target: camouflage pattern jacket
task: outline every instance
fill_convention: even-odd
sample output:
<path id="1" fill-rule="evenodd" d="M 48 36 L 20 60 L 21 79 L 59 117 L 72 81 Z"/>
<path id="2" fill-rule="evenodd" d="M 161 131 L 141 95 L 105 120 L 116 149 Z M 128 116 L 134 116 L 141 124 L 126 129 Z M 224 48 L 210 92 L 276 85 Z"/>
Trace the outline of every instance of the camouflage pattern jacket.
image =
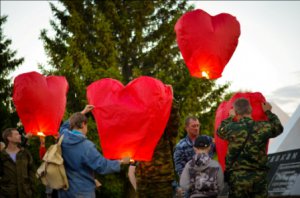
<path id="1" fill-rule="evenodd" d="M 266 111 L 269 121 L 255 121 L 250 118 L 245 117 L 236 122 L 233 121 L 233 117 L 230 117 L 222 121 L 220 126 L 217 131 L 218 136 L 223 139 L 229 142 L 228 147 L 226 158 L 226 166 L 231 170 L 247 170 L 252 171 L 261 170 L 263 171 L 268 169 L 267 164 L 267 153 L 266 149 L 269 139 L 277 136 L 283 132 L 283 127 L 280 122 L 277 116 L 270 111 Z M 244 147 L 243 151 L 241 151 L 237 159 L 235 159 L 237 155 L 242 147 L 248 135 L 250 133 L 247 141 Z M 231 169 L 229 167 L 232 165 Z"/>
<path id="2" fill-rule="evenodd" d="M 1 165 L 1 169 L 2 174 L 0 176 L 0 198 L 16 198 L 14 197 L 23 198 L 29 198 L 33 197 L 33 187 L 35 179 L 35 171 L 33 167 L 33 160 L 31 155 L 27 149 L 21 148 L 21 150 L 17 153 L 16 158 L 16 163 L 12 160 L 8 153 L 4 149 L 0 154 Z"/>
<path id="3" fill-rule="evenodd" d="M 192 159 L 186 165 L 184 169 L 180 178 L 180 186 L 186 190 L 190 190 L 189 191 L 190 198 L 195 197 L 216 197 L 220 193 L 224 186 L 223 172 L 220 164 L 216 161 L 211 159 L 208 154 L 204 153 L 200 153 L 194 155 Z"/>
<path id="4" fill-rule="evenodd" d="M 172 149 L 174 148 L 171 148 L 175 139 L 175 137 L 170 136 L 169 137 L 165 131 L 164 133 L 160 139 L 155 149 L 153 154 L 152 161 L 148 162 L 139 162 L 136 167 L 136 173 L 137 183 L 147 183 L 172 181 L 175 180 L 174 166 L 172 160 Z"/>

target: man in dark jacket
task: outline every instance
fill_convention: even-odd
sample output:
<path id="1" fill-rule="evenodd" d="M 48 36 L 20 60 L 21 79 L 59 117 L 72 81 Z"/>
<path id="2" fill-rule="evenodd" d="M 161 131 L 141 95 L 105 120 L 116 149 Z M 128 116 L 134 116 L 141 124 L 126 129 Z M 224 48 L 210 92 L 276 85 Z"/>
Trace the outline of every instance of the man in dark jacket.
<path id="1" fill-rule="evenodd" d="M 248 100 L 244 98 L 239 98 L 234 103 L 234 110 L 232 109 L 229 114 L 230 114 L 229 118 L 223 120 L 217 131 L 218 136 L 223 139 L 228 141 L 229 144 L 226 159 L 226 168 L 229 172 L 229 198 L 235 198 L 248 197 L 263 198 L 268 197 L 267 184 L 266 178 L 268 173 L 266 148 L 269 139 L 277 136 L 283 132 L 283 128 L 277 116 L 271 112 L 272 106 L 267 102 L 261 105 L 269 120 L 267 121 L 254 121 L 251 116 L 252 109 Z M 235 116 L 238 121 L 233 121 Z"/>
<path id="2" fill-rule="evenodd" d="M 35 177 L 35 171 L 33 167 L 33 160 L 31 155 L 28 150 L 19 147 L 21 140 L 21 136 L 17 129 L 13 128 L 8 128 L 3 131 L 2 136 L 7 146 L 6 149 L 2 150 L 0 154 L 1 165 L 0 166 L 0 198 L 29 198 L 33 197 L 33 189 Z"/>

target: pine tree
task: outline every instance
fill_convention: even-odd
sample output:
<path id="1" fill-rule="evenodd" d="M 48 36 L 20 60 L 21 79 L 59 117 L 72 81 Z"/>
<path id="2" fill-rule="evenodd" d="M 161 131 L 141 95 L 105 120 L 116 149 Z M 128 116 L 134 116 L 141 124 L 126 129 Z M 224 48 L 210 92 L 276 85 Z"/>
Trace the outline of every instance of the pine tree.
<path id="1" fill-rule="evenodd" d="M 7 16 L 1 16 L 0 19 L 0 60 L 1 64 L 0 69 L 0 102 L 1 100 L 0 107 L 0 118 L 1 116 L 0 122 L 1 132 L 5 128 L 10 127 L 14 127 L 18 120 L 14 108 L 13 110 L 12 100 L 11 95 L 12 97 L 12 85 L 11 80 L 9 76 L 17 67 L 23 63 L 24 59 L 22 58 L 15 58 L 17 52 L 10 49 L 11 40 L 6 38 L 3 33 L 3 24 L 7 21 Z"/>

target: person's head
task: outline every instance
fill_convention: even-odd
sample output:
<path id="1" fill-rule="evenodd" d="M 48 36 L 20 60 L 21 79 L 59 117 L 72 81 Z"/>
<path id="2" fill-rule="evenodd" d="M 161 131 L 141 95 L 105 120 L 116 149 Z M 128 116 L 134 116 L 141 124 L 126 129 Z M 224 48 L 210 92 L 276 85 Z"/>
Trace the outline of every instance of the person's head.
<path id="1" fill-rule="evenodd" d="M 235 99 L 234 105 L 233 103 L 234 109 L 237 115 L 242 116 L 246 116 L 251 115 L 252 109 L 252 108 L 248 100 L 244 98 L 240 98 L 236 100 Z"/>
<path id="2" fill-rule="evenodd" d="M 185 129 L 187 133 L 190 138 L 194 138 L 198 136 L 199 134 L 200 127 L 200 123 L 198 119 L 197 118 L 193 116 L 190 116 L 186 118 L 185 123 Z"/>
<path id="3" fill-rule="evenodd" d="M 209 153 L 211 145 L 211 142 L 208 136 L 201 135 L 199 136 L 195 139 L 194 146 L 194 150 L 196 154 L 201 153 Z"/>
<path id="4" fill-rule="evenodd" d="M 15 128 L 9 128 L 5 129 L 2 133 L 2 137 L 4 141 L 4 142 L 6 145 L 13 144 L 17 144 L 21 143 L 21 136 L 17 129 Z"/>
<path id="5" fill-rule="evenodd" d="M 75 113 L 71 116 L 69 122 L 70 120 L 70 126 L 71 130 L 77 130 L 85 134 L 87 133 L 87 117 L 79 112 Z"/>

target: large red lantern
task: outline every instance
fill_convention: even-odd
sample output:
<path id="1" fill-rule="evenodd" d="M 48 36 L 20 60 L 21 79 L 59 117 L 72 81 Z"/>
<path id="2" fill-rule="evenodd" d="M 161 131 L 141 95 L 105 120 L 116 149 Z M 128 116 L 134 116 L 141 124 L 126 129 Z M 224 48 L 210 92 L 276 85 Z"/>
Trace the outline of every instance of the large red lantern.
<path id="1" fill-rule="evenodd" d="M 248 92 L 244 92 L 246 93 L 237 93 L 233 95 L 231 99 L 227 102 L 227 101 L 222 102 L 219 106 L 216 112 L 215 123 L 215 134 L 214 134 L 218 159 L 224 171 L 225 169 L 225 159 L 227 151 L 227 147 L 228 145 L 227 141 L 223 140 L 217 135 L 216 131 L 219 126 L 224 119 L 228 118 L 230 109 L 232 109 L 234 101 L 239 98 L 244 98 L 248 99 L 252 107 L 252 116 L 253 120 L 258 121 L 264 121 L 268 120 L 268 118 L 264 112 L 262 108 L 261 103 L 266 101 L 264 97 L 261 93 L 257 92 L 252 93 Z"/>
<path id="2" fill-rule="evenodd" d="M 59 76 L 52 76 L 46 77 L 36 72 L 29 72 L 17 76 L 14 81 L 13 97 L 13 101 L 17 112 L 20 119 L 24 127 L 26 133 L 30 132 L 34 135 L 39 135 L 43 136 L 54 135 L 54 136 L 58 134 L 59 127 L 65 111 L 66 101 L 66 96 L 68 88 L 68 84 L 65 77 Z"/>
<path id="3" fill-rule="evenodd" d="M 160 81 L 154 78 L 143 76 L 132 81 L 125 86 L 116 80 L 107 78 L 95 82 L 88 86 L 87 91 L 88 102 L 96 107 L 92 112 L 96 121 L 103 154 L 106 158 L 113 159 L 119 159 L 125 156 L 130 156 L 132 159 L 142 161 L 150 161 L 152 157 L 154 149 L 162 134 L 166 126 L 170 113 L 172 102 L 172 91 L 170 86 L 166 86 Z"/>
<path id="4" fill-rule="evenodd" d="M 177 42 L 182 55 L 191 75 L 195 77 L 205 77 L 211 79 L 215 79 L 220 78 L 224 68 L 233 54 L 237 46 L 240 33 L 240 26 L 236 18 L 229 14 L 223 13 L 215 16 L 211 16 L 203 10 L 198 9 L 186 13 L 180 17 L 175 26 Z"/>

